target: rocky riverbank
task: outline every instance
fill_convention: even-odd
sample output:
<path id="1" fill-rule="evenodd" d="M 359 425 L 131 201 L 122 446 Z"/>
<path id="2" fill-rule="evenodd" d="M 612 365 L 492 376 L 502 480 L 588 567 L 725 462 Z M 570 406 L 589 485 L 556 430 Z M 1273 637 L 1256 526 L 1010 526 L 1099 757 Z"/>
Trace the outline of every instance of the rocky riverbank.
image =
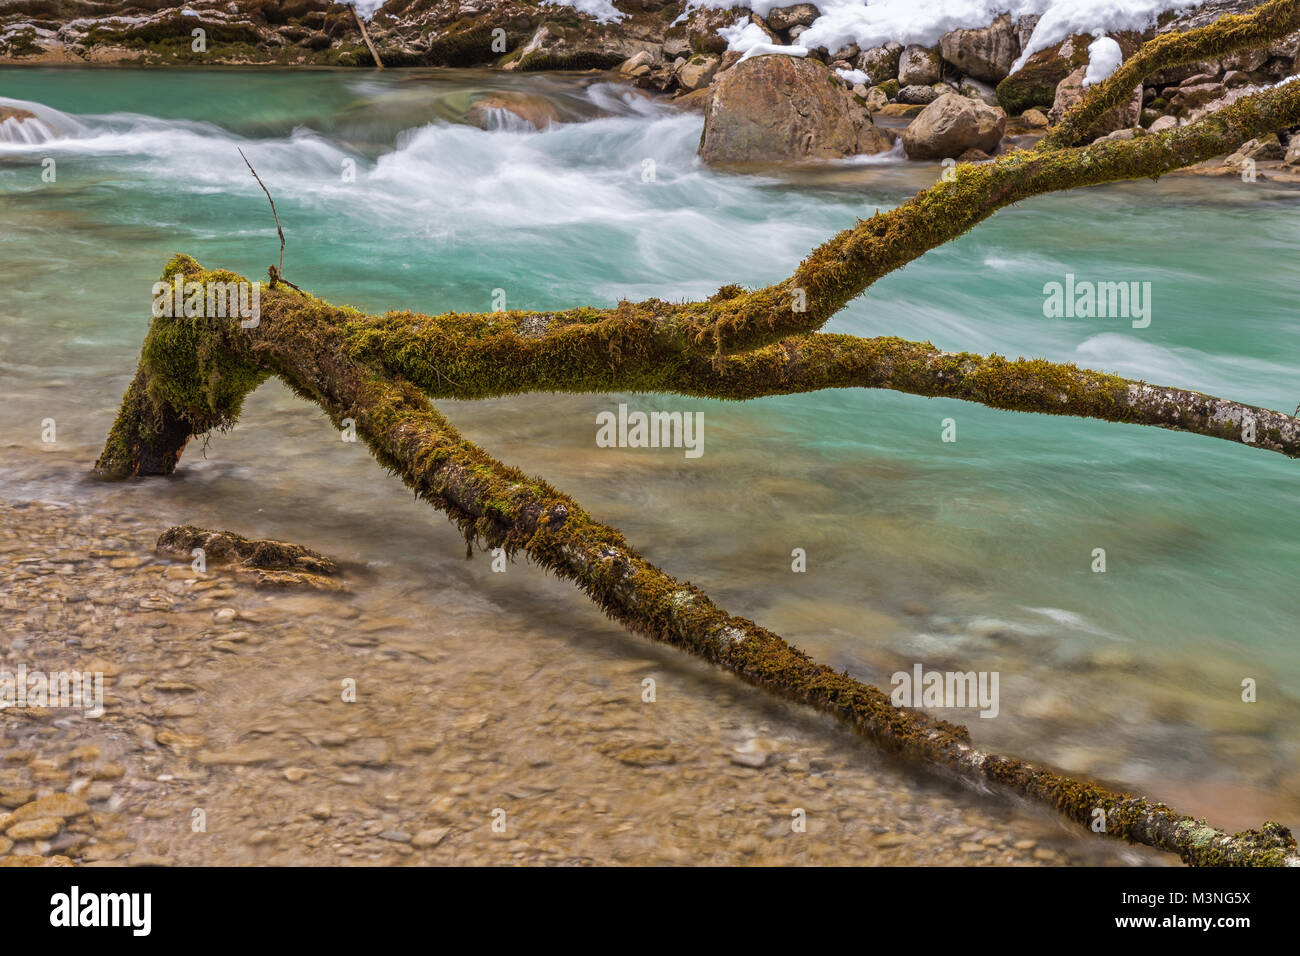
<path id="1" fill-rule="evenodd" d="M 513 0 L 468 3 L 427 0 L 388 0 L 369 20 L 368 35 L 386 66 L 488 66 L 508 71 L 614 70 L 626 81 L 706 113 L 700 154 L 707 163 L 798 162 L 888 152 L 900 137 L 909 159 L 979 161 L 1030 144 L 1080 98 L 1091 62 L 1130 56 L 1144 40 L 1257 6 L 1256 0 L 1214 0 L 1181 16 L 1165 14 L 1144 32 L 1122 31 L 1101 40 L 1079 33 L 1037 50 L 1031 42 L 1040 18 L 1001 16 L 985 28 L 948 30 L 932 45 L 889 43 L 867 49 L 800 45 L 822 15 L 815 5 L 804 3 L 770 9 L 765 18 L 746 9 L 694 9 L 684 2 L 627 0 L 617 8 L 620 18 L 599 21 L 568 6 Z M 261 0 L 206 0 L 177 7 L 163 0 L 16 0 L 0 16 L 0 64 L 92 63 L 96 64 L 374 66 L 357 17 L 350 6 L 318 0 L 272 3 Z M 1300 31 L 1267 47 L 1162 72 L 1134 91 L 1132 100 L 1099 119 L 1094 138 L 1138 136 L 1195 120 L 1239 97 L 1297 74 Z M 1300 143 L 1286 132 L 1246 144 L 1232 157 L 1204 164 L 1194 171 L 1300 183 Z M 555 119 L 545 105 L 518 98 L 495 105 L 538 127 Z M 789 52 L 784 56 L 745 56 L 756 45 Z"/>
<path id="2" fill-rule="evenodd" d="M 164 538 L 139 515 L 36 502 L 2 502 L 0 669 L 84 670 L 103 674 L 102 717 L 44 705 L 0 708 L 0 866 L 29 865 L 548 863 L 905 864 L 1041 865 L 1170 862 L 1170 858 L 1064 829 L 1050 814 L 1028 812 L 907 771 L 822 719 L 748 689 L 673 651 L 626 639 L 575 655 L 566 641 L 516 641 L 503 632 L 487 647 L 478 631 L 461 629 L 426 585 L 424 601 L 407 580 L 344 566 L 346 593 L 294 587 L 214 565 L 196 573 L 188 548 L 196 539 L 188 528 Z M 658 686 L 647 703 L 646 678 Z"/>

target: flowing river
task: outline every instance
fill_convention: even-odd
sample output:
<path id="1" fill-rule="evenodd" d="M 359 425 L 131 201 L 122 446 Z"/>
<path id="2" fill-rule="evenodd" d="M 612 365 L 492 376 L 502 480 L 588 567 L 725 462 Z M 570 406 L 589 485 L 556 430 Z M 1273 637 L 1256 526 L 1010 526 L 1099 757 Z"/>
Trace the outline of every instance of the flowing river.
<path id="1" fill-rule="evenodd" d="M 0 503 L 17 504 L 2 558 L 41 558 L 71 540 L 146 557 L 158 531 L 182 522 L 308 544 L 350 567 L 350 597 L 229 594 L 245 622 L 230 650 L 212 651 L 211 607 L 151 633 L 95 617 L 76 645 L 148 676 L 121 700 L 121 719 L 195 741 L 167 758 L 99 731 L 130 766 L 121 806 L 193 806 L 200 792 L 240 826 L 203 845 L 142 822 L 134 844 L 172 861 L 498 860 L 673 862 L 1169 862 L 1170 858 L 1097 839 L 1038 811 L 896 764 L 833 725 L 620 631 L 573 590 L 522 561 L 497 574 L 484 554 L 467 563 L 458 533 L 276 381 L 250 396 L 237 429 L 191 445 L 175 478 L 103 485 L 87 477 L 139 355 L 155 279 L 175 251 L 257 279 L 279 255 L 271 210 L 236 149 L 242 148 L 274 196 L 287 241 L 284 274 L 327 300 L 373 312 L 556 308 L 629 299 L 706 297 L 723 284 L 761 285 L 784 278 L 817 242 L 932 183 L 942 170 L 893 155 L 805 170 L 731 173 L 705 169 L 693 155 L 703 122 L 596 75 L 523 77 L 468 71 L 23 70 L 0 71 L 0 104 L 32 110 L 39 120 L 0 127 Z M 1155 797 L 1228 830 L 1300 820 L 1300 587 L 1300 474 L 1294 461 L 1229 443 L 1140 427 L 1003 412 L 954 401 L 859 389 L 731 403 L 660 396 L 530 395 L 441 407 L 492 454 L 569 492 L 662 567 L 827 662 L 881 686 L 911 667 L 999 673 L 998 716 L 946 710 L 983 748 L 1023 756 Z M 1300 400 L 1296 192 L 1257 183 L 1180 176 L 1043 197 L 1008 211 L 878 283 L 831 322 L 828 331 L 928 340 L 945 349 L 1044 357 L 1291 411 Z M 703 412 L 703 451 L 596 447 L 596 415 L 624 402 L 632 409 Z M 1150 320 L 1044 317 L 1044 285 L 1074 280 L 1149 283 Z M 498 114 L 489 131 L 463 122 L 476 97 L 505 89 L 545 96 L 565 121 L 539 132 Z M 11 664 L 39 629 L 58 626 L 24 577 L 26 628 L 10 613 L 0 653 Z M 147 689 L 156 666 L 186 676 L 200 704 L 180 707 Z M 374 695 L 340 716 L 326 705 L 351 667 Z M 520 821 L 518 835 L 494 843 L 490 812 L 503 806 Z M 159 646 L 163 634 L 193 636 L 185 652 Z M 808 810 L 807 833 L 790 833 L 792 807 Z M 793 549 L 805 549 L 807 572 L 791 572 Z M 63 575 L 60 595 L 84 585 Z"/>

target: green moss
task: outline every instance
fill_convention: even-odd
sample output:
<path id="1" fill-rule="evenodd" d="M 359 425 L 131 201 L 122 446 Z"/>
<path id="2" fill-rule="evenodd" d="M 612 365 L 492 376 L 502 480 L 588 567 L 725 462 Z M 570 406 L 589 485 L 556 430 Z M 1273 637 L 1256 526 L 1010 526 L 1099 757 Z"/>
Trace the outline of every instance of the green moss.
<path id="1" fill-rule="evenodd" d="M 528 54 L 520 59 L 518 69 L 523 72 L 552 71 L 608 70 L 618 66 L 624 59 L 623 55 L 612 52 L 582 49 L 564 52 L 538 51 Z"/>
<path id="2" fill-rule="evenodd" d="M 1062 148 L 1089 141 L 1097 118 L 1127 102 L 1136 86 L 1153 73 L 1206 59 L 1217 58 L 1243 50 L 1262 47 L 1300 28 L 1300 5 L 1293 0 L 1270 0 L 1243 15 L 1224 15 L 1206 26 L 1188 31 L 1163 34 L 1146 43 L 1105 81 L 1088 89 L 1080 103 L 1063 118 L 1039 143 L 1039 150 Z"/>
<path id="3" fill-rule="evenodd" d="M 1021 69 L 1003 79 L 995 88 L 999 104 L 1009 116 L 1016 116 L 1031 108 L 1049 109 L 1053 105 L 1057 86 L 1071 72 L 1088 61 L 1086 38 L 1077 37 L 1072 39 L 1073 53 L 1068 59 L 1057 55 L 1058 46 L 1033 54 Z"/>
<path id="4" fill-rule="evenodd" d="M 45 51 L 36 43 L 36 33 L 34 29 L 19 30 L 9 35 L 6 41 L 9 54 L 16 57 L 39 55 Z"/>

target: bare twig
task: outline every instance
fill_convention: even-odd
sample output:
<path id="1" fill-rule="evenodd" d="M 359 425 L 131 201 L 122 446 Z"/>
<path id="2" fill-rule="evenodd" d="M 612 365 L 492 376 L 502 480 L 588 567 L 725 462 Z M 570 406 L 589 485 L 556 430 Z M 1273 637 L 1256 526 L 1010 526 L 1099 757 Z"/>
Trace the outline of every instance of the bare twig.
<path id="1" fill-rule="evenodd" d="M 273 199 L 267 188 L 240 148 L 239 153 L 244 160 L 250 171 L 267 196 L 275 219 L 280 242 L 280 252 L 279 269 L 272 278 L 282 278 L 283 262 L 283 255 L 285 244 L 285 240 Z"/>
<path id="2" fill-rule="evenodd" d="M 383 69 L 384 65 L 377 52 L 369 36 L 363 20 L 362 20 L 354 4 L 351 7 L 365 42 L 373 58 L 378 69 Z"/>

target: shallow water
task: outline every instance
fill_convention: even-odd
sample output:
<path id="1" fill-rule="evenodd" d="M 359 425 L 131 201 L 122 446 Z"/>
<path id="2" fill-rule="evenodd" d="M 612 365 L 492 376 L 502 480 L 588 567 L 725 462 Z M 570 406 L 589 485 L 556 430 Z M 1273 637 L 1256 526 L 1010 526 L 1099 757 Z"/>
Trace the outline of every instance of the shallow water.
<path id="1" fill-rule="evenodd" d="M 242 147 L 272 191 L 286 232 L 285 275 L 326 298 L 366 309 L 487 310 L 499 288 L 511 309 L 707 295 L 727 281 L 758 285 L 782 278 L 816 242 L 933 181 L 939 168 L 893 160 L 763 176 L 716 174 L 694 162 L 700 117 L 671 111 L 594 77 L 513 78 L 499 75 L 25 70 L 0 72 L 0 96 L 37 103 L 55 138 L 43 144 L 0 143 L 0 426 L 6 461 L 0 496 L 61 501 L 165 525 L 184 522 L 298 541 L 385 576 L 387 612 L 358 594 L 366 614 L 410 615 L 421 623 L 390 639 L 435 644 L 446 625 L 404 607 L 429 586 L 454 605 L 457 631 L 491 643 L 507 621 L 520 640 L 552 641 L 566 630 L 587 635 L 565 653 L 583 654 L 592 641 L 629 642 L 586 609 L 580 595 L 521 564 L 498 576 L 482 558 L 465 565 L 454 529 L 379 474 L 362 446 L 342 443 L 323 415 L 271 383 L 250 398 L 238 429 L 189 450 L 177 478 L 103 487 L 85 479 L 139 354 L 153 281 L 173 251 L 256 277 L 279 253 L 269 209 L 234 148 Z M 547 478 L 623 531 L 653 561 L 828 662 L 883 685 L 900 667 L 1000 672 L 1000 716 L 952 711 L 981 745 L 1106 778 L 1229 828 L 1300 821 L 1295 572 L 1299 522 L 1293 462 L 1226 443 L 1149 429 L 1015 414 L 885 392 L 839 391 L 739 404 L 645 396 L 535 396 L 443 405 L 457 424 L 499 458 Z M 880 282 L 830 324 L 833 331 L 925 338 L 944 348 L 1043 356 L 1289 410 L 1300 399 L 1294 307 L 1297 194 L 1259 184 L 1174 178 L 1035 199 Z M 705 412 L 705 454 L 595 448 L 595 414 L 617 405 Z M 1044 318 L 1042 286 L 1069 273 L 1082 279 L 1151 281 L 1152 321 Z M 570 121 L 541 133 L 479 130 L 456 122 L 479 91 L 511 88 L 543 91 Z M 790 551 L 806 548 L 809 572 L 791 574 Z M 1240 702 L 1245 677 L 1259 681 L 1259 702 Z M 57 444 L 41 446 L 43 419 L 56 419 Z M 942 419 L 956 420 L 957 442 L 940 441 Z M 1089 571 L 1097 547 L 1107 550 L 1107 573 Z M 41 182 L 43 159 L 55 159 L 57 182 Z M 705 693 L 739 693 L 719 675 Z"/>

